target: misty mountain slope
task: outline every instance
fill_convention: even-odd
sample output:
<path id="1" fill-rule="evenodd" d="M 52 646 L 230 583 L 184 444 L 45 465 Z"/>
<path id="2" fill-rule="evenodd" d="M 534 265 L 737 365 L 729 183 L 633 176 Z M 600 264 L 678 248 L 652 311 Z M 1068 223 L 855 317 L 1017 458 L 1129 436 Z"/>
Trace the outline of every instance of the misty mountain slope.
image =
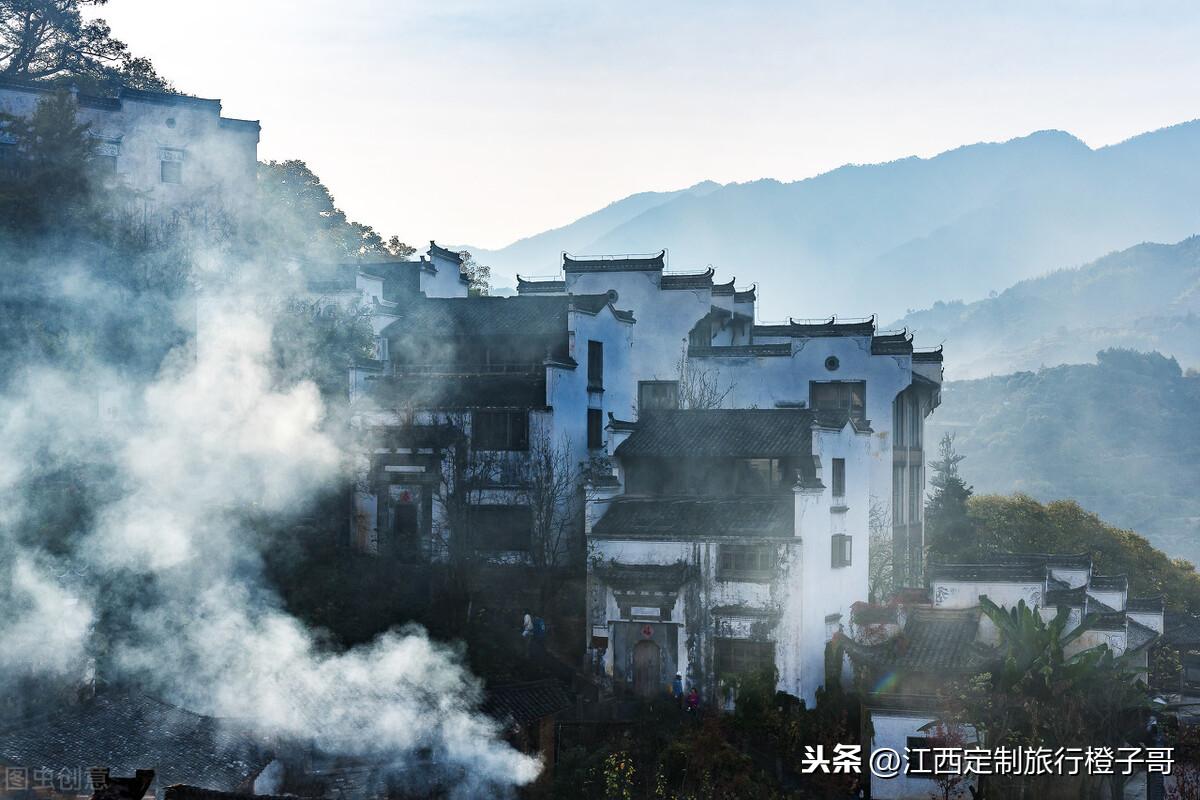
<path id="1" fill-rule="evenodd" d="M 482 262 L 492 264 L 494 272 L 500 273 L 499 282 L 510 280 L 514 286 L 517 271 L 525 275 L 553 274 L 559 267 L 561 251 L 571 251 L 577 242 L 594 240 L 613 228 L 659 205 L 681 197 L 702 196 L 720 188 L 720 184 L 710 181 L 703 181 L 685 189 L 666 192 L 645 192 L 634 194 L 612 203 L 567 225 L 518 240 L 499 252 L 465 245 L 462 249 L 468 249 Z M 517 265 L 512 269 L 500 266 L 501 263 Z"/>
<path id="2" fill-rule="evenodd" d="M 1098 364 L 1072 365 L 970 381 L 948 382 L 943 389 L 943 405 L 931 416 L 927 437 L 932 444 L 946 431 L 956 434 L 955 447 L 966 457 L 960 468 L 977 493 L 1024 492 L 1040 500 L 1073 499 L 1111 523 L 1138 531 L 1166 553 L 1200 563 L 1200 427 L 1194 423 L 1200 413 L 1200 378 L 1182 377 L 1178 364 L 1158 354 L 1106 350 Z"/>
<path id="3" fill-rule="evenodd" d="M 607 219 L 534 237 L 486 255 L 495 271 L 509 274 L 554 262 L 559 253 L 648 252 L 667 246 L 675 270 L 712 264 L 745 283 L 756 281 L 771 289 L 762 298 L 763 317 L 877 313 L 890 318 L 945 298 L 977 299 L 1021 279 L 1079 264 L 1141 241 L 1176 241 L 1200 231 L 1200 121 L 1193 121 L 1094 150 L 1068 133 L 1047 130 L 1005 142 L 968 145 L 927 159 L 913 157 L 876 165 L 851 165 L 793 183 L 764 180 L 675 195 L 635 213 L 613 215 L 620 221 L 598 233 Z"/>
<path id="4" fill-rule="evenodd" d="M 1144 243 L 1106 256 L 1082 267 L 1060 270 L 1038 278 L 1021 281 L 994 297 L 969 303 L 941 301 L 924 310 L 911 312 L 893 325 L 916 331 L 922 342 L 947 342 L 947 375 L 966 378 L 1060 364 L 1092 361 L 1097 350 L 1114 346 L 1160 351 L 1177 358 L 1186 367 L 1200 366 L 1200 236 L 1194 236 L 1173 245 Z"/>

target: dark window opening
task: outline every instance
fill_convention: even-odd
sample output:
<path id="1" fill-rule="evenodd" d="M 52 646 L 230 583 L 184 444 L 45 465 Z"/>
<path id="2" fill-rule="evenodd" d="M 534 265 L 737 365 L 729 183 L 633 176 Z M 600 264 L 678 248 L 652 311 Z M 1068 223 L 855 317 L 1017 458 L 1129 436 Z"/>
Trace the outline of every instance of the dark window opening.
<path id="1" fill-rule="evenodd" d="M 922 466 L 914 465 L 909 468 L 908 487 L 908 520 L 913 523 L 919 522 L 922 517 L 922 505 L 923 483 Z"/>
<path id="2" fill-rule="evenodd" d="M 167 161 L 165 160 L 160 162 L 160 177 L 162 183 L 178 184 L 182 183 L 182 161 Z"/>
<path id="3" fill-rule="evenodd" d="M 502 450 L 507 451 L 528 449 L 528 411 L 507 411 L 491 412 L 477 411 L 472 413 L 472 435 L 475 448 L 481 450 Z"/>
<path id="4" fill-rule="evenodd" d="M 714 648 L 715 652 L 716 672 L 719 677 L 760 674 L 766 672 L 775 673 L 775 644 L 770 641 L 757 641 L 723 638 L 716 638 Z"/>
<path id="5" fill-rule="evenodd" d="M 722 580 L 758 580 L 769 579 L 776 576 L 778 557 L 777 548 L 770 546 L 740 545 L 721 545 L 718 550 L 717 579 Z"/>
<path id="6" fill-rule="evenodd" d="M 639 412 L 658 410 L 670 410 L 679 408 L 678 381 L 640 381 L 638 385 L 638 402 Z"/>
<path id="7" fill-rule="evenodd" d="M 599 409 L 587 409 L 587 445 L 588 449 L 599 449 L 603 447 L 603 434 L 602 411 Z"/>
<path id="8" fill-rule="evenodd" d="M 835 381 L 831 382 L 810 382 L 810 406 L 816 410 L 841 411 L 858 420 L 865 420 L 865 381 Z"/>
<path id="9" fill-rule="evenodd" d="M 836 534 L 832 536 L 831 555 L 831 567 L 838 568 L 850 566 L 852 562 L 852 536 L 844 534 Z"/>
<path id="10" fill-rule="evenodd" d="M 587 380 L 589 389 L 603 389 L 603 342 L 592 340 L 588 340 L 588 353 Z"/>
<path id="11" fill-rule="evenodd" d="M 531 507 L 520 505 L 477 505 L 470 508 L 471 541 L 476 549 L 494 551 L 527 551 L 530 547 L 532 520 Z"/>
<path id="12" fill-rule="evenodd" d="M 785 477 L 790 471 L 783 460 L 767 458 L 752 458 L 735 461 L 734 483 L 736 492 L 740 494 L 768 493 L 785 485 Z"/>
<path id="13" fill-rule="evenodd" d="M 699 322 L 689 333 L 689 347 L 698 348 L 712 347 L 712 325 L 707 317 Z"/>
<path id="14" fill-rule="evenodd" d="M 394 501 L 391 507 L 391 524 L 382 537 L 380 543 L 380 555 L 403 561 L 413 561 L 419 552 L 419 519 L 417 506 L 411 502 Z"/>
<path id="15" fill-rule="evenodd" d="M 846 491 L 845 458 L 834 458 L 832 461 L 832 493 L 835 498 L 844 498 Z"/>

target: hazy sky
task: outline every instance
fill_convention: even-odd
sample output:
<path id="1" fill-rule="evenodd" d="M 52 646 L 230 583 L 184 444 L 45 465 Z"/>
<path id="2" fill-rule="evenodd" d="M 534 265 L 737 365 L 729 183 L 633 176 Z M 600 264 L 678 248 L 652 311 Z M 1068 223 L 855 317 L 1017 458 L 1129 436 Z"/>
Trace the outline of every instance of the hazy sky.
<path id="1" fill-rule="evenodd" d="M 223 99 L 226 115 L 262 120 L 261 159 L 303 158 L 319 173 L 349 215 L 415 243 L 430 239 L 492 247 L 561 224 L 635 191 L 681 188 L 701 180 L 799 179 L 848 162 L 876 162 L 913 154 L 929 155 L 972 141 L 1005 139 L 1046 128 L 1067 129 L 1095 147 L 1200 115 L 1200 5 L 1195 3 L 897 2 L 478 2 L 386 2 L 382 0 L 113 0 L 101 10 L 116 32 L 186 92 Z"/>

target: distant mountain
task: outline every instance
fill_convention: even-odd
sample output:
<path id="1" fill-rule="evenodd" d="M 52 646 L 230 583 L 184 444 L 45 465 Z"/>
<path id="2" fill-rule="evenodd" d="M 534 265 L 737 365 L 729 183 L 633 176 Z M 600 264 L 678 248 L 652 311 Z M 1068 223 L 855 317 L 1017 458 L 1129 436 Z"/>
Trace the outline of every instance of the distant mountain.
<path id="1" fill-rule="evenodd" d="M 464 245 L 456 248 L 469 250 L 482 263 L 493 267 L 493 283 L 499 286 L 515 286 L 515 274 L 534 275 L 554 274 L 561 262 L 560 256 L 563 251 L 570 251 L 580 242 L 593 241 L 642 214 L 658 206 L 684 196 L 703 196 L 721 188 L 720 184 L 710 181 L 705 181 L 681 190 L 662 192 L 643 192 L 628 196 L 565 226 L 521 239 L 498 251 Z"/>
<path id="2" fill-rule="evenodd" d="M 497 251 L 476 251 L 497 277 L 554 272 L 560 253 L 633 253 L 668 248 L 672 269 L 698 268 L 711 263 L 743 283 L 758 281 L 768 288 L 761 300 L 763 317 L 879 314 L 890 319 L 945 298 L 977 299 L 1019 280 L 1086 261 L 1141 241 L 1177 241 L 1200 230 L 1200 121 L 1193 121 L 1093 150 L 1066 132 L 1044 131 L 1006 142 L 969 145 L 926 159 L 912 157 L 884 164 L 847 166 L 792 184 L 769 180 L 719 186 L 708 182 L 679 192 L 634 195 L 567 226 L 519 241 Z"/>
<path id="3" fill-rule="evenodd" d="M 1039 278 L 1022 281 L 994 297 L 973 302 L 938 302 L 928 309 L 910 313 L 891 326 L 914 330 L 922 343 L 946 342 L 948 377 L 969 378 L 1062 364 L 1092 361 L 1096 351 L 1112 346 L 1163 352 L 1178 359 L 1186 367 L 1200 367 L 1200 235 L 1172 245 L 1142 244 L 1104 257 L 1082 267 L 1061 270 Z"/>
<path id="4" fill-rule="evenodd" d="M 926 439 L 931 450 L 944 432 L 954 432 L 956 448 L 965 457 L 959 469 L 978 494 L 1024 492 L 1040 500 L 1073 499 L 1108 522 L 1137 531 L 1166 553 L 1200 564 L 1200 430 L 1200 378 L 1183 376 L 1177 363 L 1158 354 L 1107 349 L 1095 364 L 1071 365 L 978 380 L 950 382 L 943 386 L 943 402 L 930 419 Z"/>

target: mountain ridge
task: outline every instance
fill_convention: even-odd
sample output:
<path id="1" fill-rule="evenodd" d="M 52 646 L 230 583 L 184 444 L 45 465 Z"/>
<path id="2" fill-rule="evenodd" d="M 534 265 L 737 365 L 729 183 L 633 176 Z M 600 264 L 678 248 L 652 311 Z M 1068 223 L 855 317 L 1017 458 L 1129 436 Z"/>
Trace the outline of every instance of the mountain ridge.
<path id="1" fill-rule="evenodd" d="M 1049 128 L 1004 141 L 967 144 L 929 157 L 911 156 L 877 164 L 847 164 L 820 174 L 786 183 L 770 178 L 722 185 L 707 181 L 678 191 L 634 194 L 567 225 L 527 237 L 498 250 L 473 251 L 502 281 L 516 274 L 555 273 L 560 253 L 653 252 L 666 247 L 676 270 L 714 265 L 725 274 L 773 288 L 764 299 L 764 317 L 880 314 L 891 318 L 948 298 L 975 299 L 1022 279 L 1078 264 L 1141 241 L 1176 241 L 1200 230 L 1200 194 L 1193 188 L 1200 179 L 1200 120 L 1191 120 L 1094 149 L 1068 132 Z"/>

